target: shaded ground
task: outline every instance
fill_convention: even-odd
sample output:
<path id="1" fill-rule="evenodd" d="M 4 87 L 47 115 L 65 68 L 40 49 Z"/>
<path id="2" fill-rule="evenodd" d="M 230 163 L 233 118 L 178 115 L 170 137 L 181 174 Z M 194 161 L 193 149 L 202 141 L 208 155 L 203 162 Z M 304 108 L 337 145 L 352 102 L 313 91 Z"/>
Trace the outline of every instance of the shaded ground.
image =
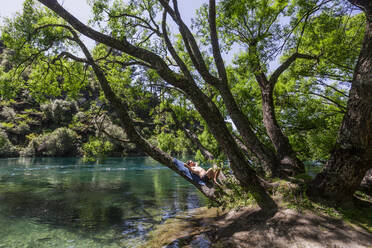
<path id="1" fill-rule="evenodd" d="M 301 213 L 291 209 L 280 209 L 273 217 L 266 217 L 259 210 L 252 208 L 245 208 L 237 211 L 223 212 L 217 209 L 212 209 L 202 208 L 197 210 L 189 215 L 182 215 L 168 221 L 152 232 L 152 239 L 143 247 L 224 247 L 295 247 L 308 248 L 325 247 L 343 247 L 347 248 L 368 247 L 372 247 L 372 233 L 362 227 L 334 218 L 326 216 L 320 216 L 310 211 L 304 211 Z"/>

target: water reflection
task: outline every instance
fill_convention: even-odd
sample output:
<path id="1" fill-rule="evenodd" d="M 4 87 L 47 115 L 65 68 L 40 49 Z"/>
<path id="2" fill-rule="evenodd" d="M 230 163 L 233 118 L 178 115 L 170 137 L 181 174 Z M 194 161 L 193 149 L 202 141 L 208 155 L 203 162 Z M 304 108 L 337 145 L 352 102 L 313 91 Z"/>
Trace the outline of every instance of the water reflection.
<path id="1" fill-rule="evenodd" d="M 205 205 L 205 199 L 189 184 L 170 170 L 160 165 L 153 160 L 146 157 L 139 158 L 109 159 L 101 164 L 84 164 L 79 159 L 71 158 L 36 158 L 0 159 L 0 247 L 14 247 L 36 245 L 35 247 L 47 247 L 51 245 L 58 247 L 86 247 L 88 242 L 90 247 L 137 247 L 153 227 L 173 215 L 178 211 L 191 209 Z M 11 230 L 5 231 L 5 227 Z"/>

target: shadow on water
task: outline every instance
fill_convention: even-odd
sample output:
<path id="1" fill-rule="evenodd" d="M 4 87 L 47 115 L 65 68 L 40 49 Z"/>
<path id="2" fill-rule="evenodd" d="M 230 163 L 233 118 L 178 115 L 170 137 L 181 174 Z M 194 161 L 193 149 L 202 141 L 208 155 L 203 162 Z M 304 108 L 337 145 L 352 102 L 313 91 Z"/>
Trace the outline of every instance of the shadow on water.
<path id="1" fill-rule="evenodd" d="M 34 224 L 36 232 L 44 225 L 48 225 L 48 230 L 62 230 L 97 243 L 98 247 L 120 247 L 136 247 L 134 243 L 124 244 L 124 240 L 136 240 L 136 243 L 145 239 L 148 232 L 168 218 L 174 216 L 177 212 L 202 206 L 205 204 L 205 199 L 193 188 L 172 172 L 146 158 L 108 159 L 105 164 L 93 165 L 81 164 L 77 159 L 64 159 L 7 160 L 0 160 L 0 230 L 2 224 L 11 224 L 20 221 Z M 20 229 L 15 227 L 13 232 L 0 232 L 0 239 L 11 243 L 15 238 L 22 239 L 19 235 Z M 53 238 L 46 234 L 40 238 L 35 238 L 39 242 L 48 242 Z M 4 244 L 0 241 L 0 248 Z M 64 243 L 59 247 L 66 247 Z M 115 243 L 119 246 L 111 246 Z"/>

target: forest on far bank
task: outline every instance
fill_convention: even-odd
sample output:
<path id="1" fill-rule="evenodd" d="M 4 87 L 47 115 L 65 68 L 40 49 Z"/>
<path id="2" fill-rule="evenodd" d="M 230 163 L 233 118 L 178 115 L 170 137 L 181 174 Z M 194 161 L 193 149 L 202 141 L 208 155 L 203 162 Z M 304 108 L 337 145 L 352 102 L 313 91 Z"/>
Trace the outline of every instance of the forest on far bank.
<path id="1" fill-rule="evenodd" d="M 210 1 L 197 10 L 190 26 L 186 25 L 176 0 L 90 1 L 93 16 L 89 25 L 82 23 L 55 0 L 25 0 L 23 12 L 6 20 L 1 28 L 0 61 L 0 157 L 32 156 L 81 156 L 90 161 L 108 156 L 148 155 L 181 175 L 214 202 L 229 194 L 231 187 L 229 179 L 223 191 L 215 185 L 201 185 L 179 172 L 173 161 L 173 156 L 195 155 L 196 160 L 215 164 L 253 197 L 261 208 L 275 209 L 276 204 L 270 195 L 273 185 L 270 179 L 291 177 L 305 173 L 304 161 L 316 161 L 324 165 L 324 169 L 309 184 L 307 191 L 309 195 L 331 200 L 337 203 L 351 201 L 363 178 L 371 184 L 372 152 L 372 4 L 368 1 L 293 0 L 233 0 Z M 83 35 L 92 39 L 97 43 L 91 48 L 84 43 Z M 230 64 L 224 61 L 224 54 L 236 52 Z"/>

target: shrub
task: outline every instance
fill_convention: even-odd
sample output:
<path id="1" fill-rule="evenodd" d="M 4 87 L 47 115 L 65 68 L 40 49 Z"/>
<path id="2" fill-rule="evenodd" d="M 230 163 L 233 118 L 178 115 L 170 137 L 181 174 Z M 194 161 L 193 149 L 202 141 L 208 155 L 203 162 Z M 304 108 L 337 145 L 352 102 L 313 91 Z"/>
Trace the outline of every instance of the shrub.
<path id="1" fill-rule="evenodd" d="M 10 133 L 12 133 L 20 135 L 25 135 L 25 134 L 30 132 L 30 128 L 28 124 L 23 121 L 21 121 L 21 122 L 16 125 L 16 124 L 9 122 L 4 122 L 0 123 L 0 128 L 1 128 L 6 131 Z"/>
<path id="2" fill-rule="evenodd" d="M 0 130 L 0 157 L 10 157 L 17 156 L 17 151 L 10 141 L 9 140 L 5 132 Z"/>
<path id="3" fill-rule="evenodd" d="M 50 120 L 56 124 L 69 123 L 72 119 L 73 114 L 77 112 L 77 107 L 76 102 L 72 101 L 59 100 L 55 100 L 48 103 L 42 104 L 40 107 L 44 114 L 46 118 L 46 119 Z"/>
<path id="4" fill-rule="evenodd" d="M 28 146 L 22 151 L 21 155 L 24 156 L 72 156 L 77 155 L 78 151 L 77 134 L 73 131 L 67 128 L 63 127 L 55 130 L 51 133 L 46 134 L 35 137 L 31 140 Z"/>
<path id="5" fill-rule="evenodd" d="M 25 134 L 30 132 L 30 128 L 28 124 L 22 121 L 23 122 L 21 122 L 17 125 L 15 129 L 17 134 L 24 135 L 25 135 Z"/>
<path id="6" fill-rule="evenodd" d="M 16 117 L 16 113 L 13 108 L 5 106 L 0 113 L 0 117 L 1 117 L 7 120 L 12 120 Z"/>

